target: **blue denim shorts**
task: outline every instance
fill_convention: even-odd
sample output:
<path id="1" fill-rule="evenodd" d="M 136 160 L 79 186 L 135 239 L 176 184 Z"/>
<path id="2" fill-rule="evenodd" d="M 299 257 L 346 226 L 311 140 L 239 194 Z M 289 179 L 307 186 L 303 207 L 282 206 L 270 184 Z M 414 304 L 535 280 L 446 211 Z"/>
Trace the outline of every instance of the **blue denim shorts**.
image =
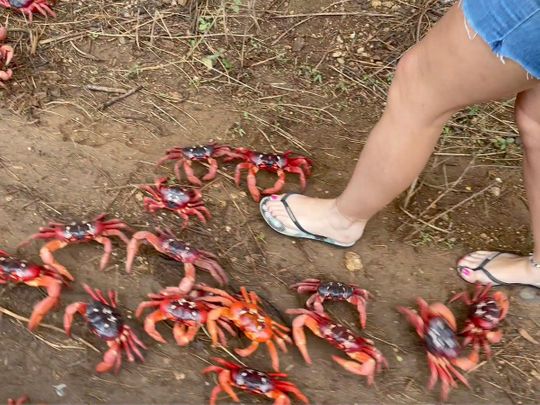
<path id="1" fill-rule="evenodd" d="M 507 58 L 517 62 L 533 77 L 540 78 L 540 0 L 462 0 L 461 4 L 466 20 L 466 25 L 470 36 L 478 35 L 490 46 L 492 50 L 503 62 Z"/>

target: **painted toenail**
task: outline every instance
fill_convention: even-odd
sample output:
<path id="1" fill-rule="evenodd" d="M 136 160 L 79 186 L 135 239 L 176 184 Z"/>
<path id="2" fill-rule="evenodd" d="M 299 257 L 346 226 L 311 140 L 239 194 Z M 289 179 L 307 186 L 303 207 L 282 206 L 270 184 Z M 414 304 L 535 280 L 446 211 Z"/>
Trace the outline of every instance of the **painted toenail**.
<path id="1" fill-rule="evenodd" d="M 272 195 L 271 196 L 272 201 L 273 200 L 277 200 L 279 198 L 278 195 L 274 195 L 276 194 Z"/>
<path id="2" fill-rule="evenodd" d="M 466 268 L 462 268 L 461 271 L 462 274 L 466 276 L 470 275 L 471 273 L 470 269 Z"/>

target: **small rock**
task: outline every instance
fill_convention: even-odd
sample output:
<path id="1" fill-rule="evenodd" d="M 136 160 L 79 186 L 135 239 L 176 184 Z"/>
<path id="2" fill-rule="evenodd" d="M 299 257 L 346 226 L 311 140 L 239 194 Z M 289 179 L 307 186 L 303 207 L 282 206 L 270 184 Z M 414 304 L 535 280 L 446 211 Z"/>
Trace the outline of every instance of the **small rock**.
<path id="1" fill-rule="evenodd" d="M 301 51 L 304 47 L 305 45 L 305 41 L 303 37 L 296 37 L 293 43 L 292 50 L 293 52 L 297 52 Z"/>
<path id="2" fill-rule="evenodd" d="M 344 58 L 337 58 L 336 61 L 340 64 L 342 65 L 346 63 L 345 62 Z"/>
<path id="3" fill-rule="evenodd" d="M 173 371 L 174 376 L 177 381 L 182 380 L 184 380 L 186 378 L 186 374 L 181 372 L 175 371 Z"/>
<path id="4" fill-rule="evenodd" d="M 501 193 L 501 188 L 496 186 L 495 186 L 489 190 L 491 194 L 495 197 L 499 197 Z"/>
<path id="5" fill-rule="evenodd" d="M 382 6 L 382 1 L 378 0 L 372 0 L 371 3 L 372 7 L 374 8 L 378 8 Z"/>
<path id="6" fill-rule="evenodd" d="M 336 51 L 332 53 L 332 57 L 334 58 L 338 58 L 342 56 L 343 54 L 343 52 L 341 51 Z"/>
<path id="7" fill-rule="evenodd" d="M 345 267 L 346 267 L 348 271 L 354 272 L 363 270 L 364 267 L 362 261 L 360 257 L 357 253 L 350 251 L 345 253 Z"/>

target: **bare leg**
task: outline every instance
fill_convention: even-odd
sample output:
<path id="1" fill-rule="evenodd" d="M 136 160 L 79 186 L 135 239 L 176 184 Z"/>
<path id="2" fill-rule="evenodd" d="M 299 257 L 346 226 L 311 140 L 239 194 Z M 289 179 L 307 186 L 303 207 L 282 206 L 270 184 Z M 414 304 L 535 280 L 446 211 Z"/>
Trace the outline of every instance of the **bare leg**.
<path id="1" fill-rule="evenodd" d="M 394 81 L 389 91 L 387 107 L 381 119 L 373 129 L 359 159 L 352 177 L 344 192 L 337 199 L 319 199 L 302 196 L 290 196 L 288 203 L 301 225 L 310 232 L 327 236 L 343 243 L 351 243 L 360 238 L 367 221 L 406 188 L 423 168 L 432 152 L 444 124 L 452 114 L 465 106 L 486 101 L 511 97 L 536 85 L 537 81 L 527 79 L 525 71 L 518 65 L 508 60 L 503 65 L 479 36 L 469 40 L 464 24 L 464 15 L 457 5 L 448 12 L 420 43 L 409 50 L 398 65 Z M 274 218 L 290 229 L 295 229 L 278 197 L 267 204 L 267 209 Z"/>
<path id="2" fill-rule="evenodd" d="M 535 249 L 533 258 L 540 263 L 540 190 L 538 186 L 540 182 L 540 84 L 531 89 L 520 93 L 516 99 L 515 112 L 517 125 L 523 142 L 524 152 L 524 160 L 523 164 L 525 184 L 527 192 Z M 501 254 L 483 267 L 498 280 L 508 283 L 532 284 L 540 287 L 540 269 L 531 265 L 529 258 L 510 254 Z M 470 270 L 476 268 L 487 258 L 496 252 L 477 251 L 465 256 L 458 264 L 461 277 L 470 282 L 479 282 L 483 284 L 494 282 L 484 272 Z"/>

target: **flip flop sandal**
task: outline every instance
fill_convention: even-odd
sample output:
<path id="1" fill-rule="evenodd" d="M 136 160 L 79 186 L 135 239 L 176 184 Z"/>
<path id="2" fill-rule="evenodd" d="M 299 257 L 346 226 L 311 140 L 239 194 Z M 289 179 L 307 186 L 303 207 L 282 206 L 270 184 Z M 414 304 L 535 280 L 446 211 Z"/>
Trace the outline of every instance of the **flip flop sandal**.
<path id="1" fill-rule="evenodd" d="M 304 229 L 298 221 L 286 200 L 292 195 L 297 193 L 286 193 L 280 200 L 284 207 L 289 217 L 297 228 L 296 230 L 286 228 L 280 221 L 273 217 L 266 207 L 266 204 L 272 200 L 270 196 L 265 197 L 261 200 L 259 205 L 261 214 L 266 223 L 275 231 L 283 235 L 295 238 L 300 238 L 323 242 L 341 248 L 351 248 L 356 243 L 344 244 L 335 240 L 334 239 L 312 233 Z"/>
<path id="2" fill-rule="evenodd" d="M 471 282 L 466 279 L 462 274 L 462 270 L 466 269 L 473 272 L 481 272 L 487 277 L 491 280 L 491 284 L 495 286 L 504 286 L 515 285 L 519 286 L 530 287 L 540 289 L 540 285 L 533 284 L 519 283 L 508 283 L 500 280 L 491 274 L 485 267 L 498 256 L 505 252 L 497 252 L 491 255 L 486 258 L 476 267 L 472 268 L 465 266 L 457 266 L 457 272 L 460 277 L 465 281 L 472 284 L 476 284 L 476 282 Z M 525 297 L 522 298 L 526 299 Z"/>

